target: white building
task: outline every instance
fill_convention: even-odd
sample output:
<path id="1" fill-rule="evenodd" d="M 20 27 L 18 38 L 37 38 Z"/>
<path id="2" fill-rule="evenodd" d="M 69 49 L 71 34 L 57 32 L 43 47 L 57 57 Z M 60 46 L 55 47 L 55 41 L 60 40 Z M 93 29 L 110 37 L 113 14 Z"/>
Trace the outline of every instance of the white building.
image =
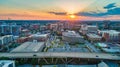
<path id="1" fill-rule="evenodd" d="M 7 60 L 0 60 L 0 67 L 15 67 L 15 61 Z"/>
<path id="2" fill-rule="evenodd" d="M 67 42 L 72 43 L 77 43 L 75 42 L 79 43 L 77 42 L 83 43 L 84 41 L 83 37 L 79 35 L 79 34 L 74 31 L 69 31 L 67 32 L 63 32 L 62 35 L 62 39 Z"/>
<path id="3" fill-rule="evenodd" d="M 112 41 L 110 42 L 114 41 L 115 41 L 115 42 L 120 40 L 120 32 L 113 30 L 106 30 L 102 31 L 98 31 L 99 34 L 107 41 Z"/>
<path id="4" fill-rule="evenodd" d="M 13 41 L 13 35 L 8 35 L 0 37 L 0 45 L 8 44 L 8 43 Z"/>
<path id="5" fill-rule="evenodd" d="M 95 33 L 96 35 L 98 28 L 97 26 L 89 25 L 81 25 L 81 27 L 80 32 L 84 35 L 88 34 L 89 33 Z"/>
<path id="6" fill-rule="evenodd" d="M 49 34 L 43 34 L 37 33 L 39 34 L 33 34 L 29 36 L 29 40 L 31 41 L 35 40 L 40 41 L 46 41 L 48 37 Z"/>
<path id="7" fill-rule="evenodd" d="M 89 33 L 88 35 L 87 33 L 87 38 L 91 41 L 101 41 L 102 37 L 96 34 L 93 34 Z"/>

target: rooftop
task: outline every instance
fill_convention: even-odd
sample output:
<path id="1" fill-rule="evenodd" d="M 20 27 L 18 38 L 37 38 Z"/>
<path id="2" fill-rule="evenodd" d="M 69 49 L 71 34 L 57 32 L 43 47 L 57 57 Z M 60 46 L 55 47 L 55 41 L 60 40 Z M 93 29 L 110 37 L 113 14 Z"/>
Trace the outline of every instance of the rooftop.
<path id="1" fill-rule="evenodd" d="M 48 34 L 34 34 L 30 36 L 28 37 L 47 37 Z"/>
<path id="2" fill-rule="evenodd" d="M 64 35 L 62 36 L 73 37 L 83 37 L 81 36 L 77 33 L 74 31 L 67 31 L 69 32 L 65 32 L 61 33 Z"/>
<path id="3" fill-rule="evenodd" d="M 41 48 L 42 50 L 44 46 L 44 42 L 26 42 L 24 43 L 11 51 L 12 52 L 37 52 L 41 50 Z"/>
<path id="4" fill-rule="evenodd" d="M 115 30 L 104 30 L 99 32 L 108 33 L 112 35 L 115 34 L 120 34 L 120 32 L 119 32 Z"/>
<path id="5" fill-rule="evenodd" d="M 88 37 L 93 38 L 103 38 L 101 36 L 94 34 L 89 34 L 91 33 L 87 34 Z"/>
<path id="6" fill-rule="evenodd" d="M 15 62 L 14 61 L 8 60 L 0 60 L 0 67 L 6 67 L 10 64 Z"/>

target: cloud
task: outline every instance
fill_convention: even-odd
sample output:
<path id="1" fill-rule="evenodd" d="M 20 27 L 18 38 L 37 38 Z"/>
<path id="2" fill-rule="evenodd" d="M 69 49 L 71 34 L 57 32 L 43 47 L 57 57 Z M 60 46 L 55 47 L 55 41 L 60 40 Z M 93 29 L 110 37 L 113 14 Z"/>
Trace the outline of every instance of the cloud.
<path id="1" fill-rule="evenodd" d="M 106 15 L 105 13 L 101 13 L 91 12 L 78 12 L 80 13 L 76 13 L 75 15 L 80 16 L 87 16 L 96 17 L 100 17 Z"/>
<path id="2" fill-rule="evenodd" d="M 80 12 L 76 13 L 76 15 L 81 16 L 86 16 L 97 17 L 101 17 L 113 15 L 120 15 L 120 7 L 115 6 L 115 3 L 110 3 L 112 4 L 108 4 L 108 5 L 102 8 L 106 9 L 106 12 L 98 12 L 100 13 L 92 12 Z"/>
<path id="3" fill-rule="evenodd" d="M 115 4 L 117 3 L 110 3 L 112 4 L 108 4 L 108 5 L 103 8 L 105 9 L 110 9 L 116 7 Z"/>
<path id="4" fill-rule="evenodd" d="M 84 16 L 95 17 L 101 17 L 115 15 L 120 15 L 120 7 L 115 6 L 116 3 L 110 3 L 112 4 L 108 4 L 108 5 L 102 8 L 106 9 L 106 12 L 98 12 L 100 13 L 96 12 L 79 12 L 74 15 L 80 16 Z M 47 13 L 58 15 L 67 15 L 67 13 L 65 12 L 49 12 Z"/>
<path id="5" fill-rule="evenodd" d="M 65 12 L 49 12 L 47 13 L 58 15 L 67 15 L 67 13 Z"/>
<path id="6" fill-rule="evenodd" d="M 11 16 L 24 17 L 35 17 L 36 15 L 23 14 L 20 14 L 10 13 L 8 14 L 0 14 L 0 16 Z"/>
<path id="7" fill-rule="evenodd" d="M 109 9 L 105 12 L 95 13 L 97 12 L 81 12 L 75 14 L 78 16 L 86 16 L 99 17 L 107 16 L 112 15 L 120 15 L 120 8 L 116 8 L 118 7 L 111 9 Z"/>

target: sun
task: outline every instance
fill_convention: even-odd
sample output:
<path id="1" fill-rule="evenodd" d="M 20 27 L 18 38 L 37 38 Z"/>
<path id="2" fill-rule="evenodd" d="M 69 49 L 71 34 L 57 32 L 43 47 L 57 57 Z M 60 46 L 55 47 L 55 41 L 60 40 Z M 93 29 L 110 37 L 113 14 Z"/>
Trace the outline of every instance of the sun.
<path id="1" fill-rule="evenodd" d="M 76 16 L 72 14 L 73 15 L 68 16 L 73 19 L 77 17 Z"/>

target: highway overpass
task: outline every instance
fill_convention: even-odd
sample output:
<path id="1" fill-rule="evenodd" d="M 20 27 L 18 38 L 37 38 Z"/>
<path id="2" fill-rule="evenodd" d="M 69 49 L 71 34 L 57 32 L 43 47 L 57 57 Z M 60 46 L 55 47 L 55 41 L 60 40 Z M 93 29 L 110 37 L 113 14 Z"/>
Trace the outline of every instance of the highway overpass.
<path id="1" fill-rule="evenodd" d="M 77 58 L 90 59 L 98 59 L 105 60 L 103 59 L 110 60 L 116 60 L 120 61 L 120 56 L 110 54 L 100 53 L 88 53 L 74 52 L 40 52 L 38 53 L 0 53 L 0 57 L 16 58 Z"/>

